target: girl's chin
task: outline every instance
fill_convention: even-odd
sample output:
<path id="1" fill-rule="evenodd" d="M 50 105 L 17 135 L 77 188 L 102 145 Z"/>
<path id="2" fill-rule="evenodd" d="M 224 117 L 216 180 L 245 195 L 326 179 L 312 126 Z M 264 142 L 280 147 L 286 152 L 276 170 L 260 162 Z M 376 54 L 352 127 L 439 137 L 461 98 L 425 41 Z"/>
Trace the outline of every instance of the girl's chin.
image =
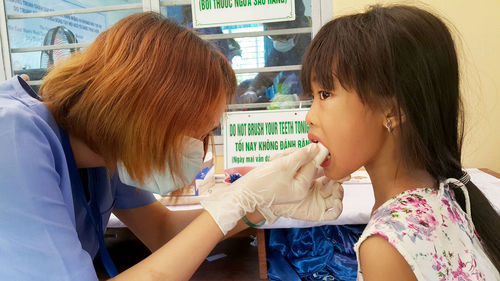
<path id="1" fill-rule="evenodd" d="M 339 180 L 343 179 L 348 175 L 341 175 L 337 173 L 334 172 L 331 166 L 328 166 L 324 168 L 324 175 L 329 178 L 329 179 L 338 181 Z"/>
<path id="2" fill-rule="evenodd" d="M 334 172 L 327 168 L 329 168 L 328 166 L 323 168 L 324 170 L 324 172 L 325 176 L 329 178 L 330 179 L 334 180 L 335 175 Z"/>

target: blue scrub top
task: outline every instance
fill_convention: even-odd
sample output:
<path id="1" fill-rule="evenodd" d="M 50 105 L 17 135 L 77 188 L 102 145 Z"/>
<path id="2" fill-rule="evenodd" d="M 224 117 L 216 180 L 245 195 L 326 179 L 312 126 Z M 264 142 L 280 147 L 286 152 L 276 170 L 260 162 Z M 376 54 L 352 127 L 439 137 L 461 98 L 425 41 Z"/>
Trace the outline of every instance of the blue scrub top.
<path id="1" fill-rule="evenodd" d="M 61 144 L 58 127 L 48 108 L 40 101 L 34 98 L 35 94 L 19 76 L 0 83 L 0 266 L 0 280 L 98 280 L 92 261 L 98 251 L 98 242 L 96 233 L 84 207 L 80 202 L 73 199 L 66 158 Z M 156 198 L 150 193 L 122 184 L 116 176 L 109 178 L 104 167 L 85 169 L 93 189 L 89 192 L 96 192 L 101 212 L 103 225 L 106 226 L 113 208 L 123 209 L 140 207 L 154 202 Z"/>

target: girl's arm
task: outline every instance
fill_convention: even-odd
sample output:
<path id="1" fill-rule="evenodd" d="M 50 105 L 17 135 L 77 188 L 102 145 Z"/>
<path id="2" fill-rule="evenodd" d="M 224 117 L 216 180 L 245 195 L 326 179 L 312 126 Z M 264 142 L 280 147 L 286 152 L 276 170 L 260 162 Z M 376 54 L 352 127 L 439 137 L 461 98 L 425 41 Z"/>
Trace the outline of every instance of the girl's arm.
<path id="1" fill-rule="evenodd" d="M 388 281 L 417 281 L 417 280 L 411 268 L 404 258 L 389 242 L 379 235 L 373 235 L 368 238 L 360 245 L 359 252 L 359 256 L 360 268 L 363 276 L 363 280 L 368 281 L 377 281 L 381 280 Z"/>

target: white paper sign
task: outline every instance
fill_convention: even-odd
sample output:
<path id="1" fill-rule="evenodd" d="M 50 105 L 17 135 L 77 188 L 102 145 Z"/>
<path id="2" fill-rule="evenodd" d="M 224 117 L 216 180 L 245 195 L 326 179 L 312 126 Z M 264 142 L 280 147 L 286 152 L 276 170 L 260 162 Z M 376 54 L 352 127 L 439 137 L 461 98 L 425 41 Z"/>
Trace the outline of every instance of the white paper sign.
<path id="1" fill-rule="evenodd" d="M 243 166 L 256 166 L 269 161 L 270 156 L 280 152 L 289 147 L 302 147 L 308 145 L 310 142 L 307 135 L 309 131 L 309 127 L 305 121 L 306 115 L 309 109 L 287 109 L 285 110 L 276 110 L 241 112 L 226 112 L 223 118 L 223 126 L 225 169 L 229 168 Z"/>
<path id="2" fill-rule="evenodd" d="M 198 28 L 218 26 L 229 25 L 236 25 L 253 23 L 257 23 L 295 20 L 295 8 L 294 0 L 192 0 L 193 28 Z"/>

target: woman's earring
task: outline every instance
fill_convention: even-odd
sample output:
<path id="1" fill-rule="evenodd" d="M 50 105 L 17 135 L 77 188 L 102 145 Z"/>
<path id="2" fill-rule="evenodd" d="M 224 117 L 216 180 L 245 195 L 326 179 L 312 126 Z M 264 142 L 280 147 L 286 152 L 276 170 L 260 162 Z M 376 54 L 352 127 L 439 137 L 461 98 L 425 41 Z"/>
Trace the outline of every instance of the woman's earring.
<path id="1" fill-rule="evenodd" d="M 392 125 L 392 121 L 389 119 L 387 119 L 385 126 L 386 127 L 388 132 L 391 133 L 392 129 L 391 127 Z"/>

